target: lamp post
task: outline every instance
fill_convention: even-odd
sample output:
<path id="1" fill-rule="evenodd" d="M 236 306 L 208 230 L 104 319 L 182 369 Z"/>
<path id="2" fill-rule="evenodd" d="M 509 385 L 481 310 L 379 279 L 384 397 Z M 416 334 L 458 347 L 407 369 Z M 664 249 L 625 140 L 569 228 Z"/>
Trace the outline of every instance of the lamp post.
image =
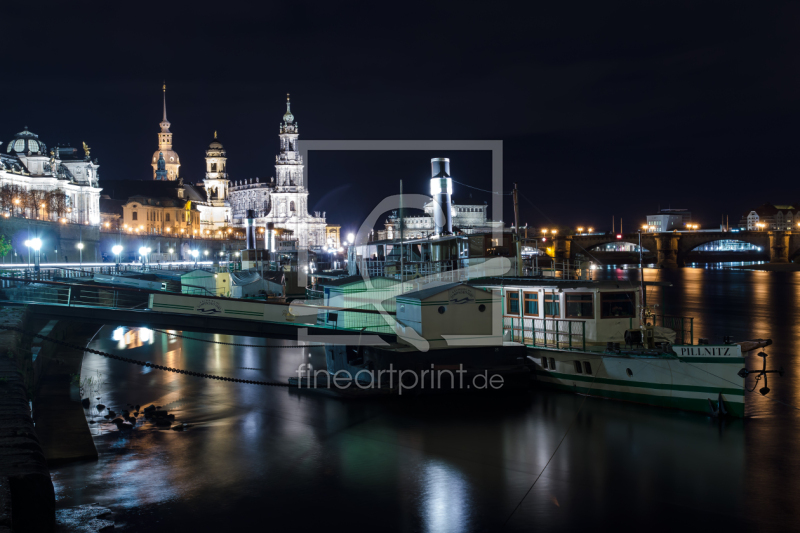
<path id="1" fill-rule="evenodd" d="M 116 270 L 119 271 L 120 257 L 121 251 L 122 253 L 123 248 L 120 244 L 113 246 L 112 251 L 115 254 L 116 258 Z"/>
<path id="2" fill-rule="evenodd" d="M 28 258 L 27 267 L 30 268 L 31 262 L 31 246 L 32 248 L 31 240 L 25 240 L 24 243 L 28 250 Z"/>
<path id="3" fill-rule="evenodd" d="M 78 242 L 80 243 L 77 243 L 77 247 L 79 250 L 79 267 L 82 271 L 82 251 L 84 247 L 84 245 L 82 242 Z"/>
<path id="4" fill-rule="evenodd" d="M 197 267 L 197 258 L 199 254 L 198 250 L 192 250 L 191 253 L 195 260 L 195 267 Z"/>
<path id="5" fill-rule="evenodd" d="M 42 242 L 39 238 L 35 238 L 31 240 L 31 245 L 35 252 L 34 258 L 35 264 L 34 270 L 37 272 L 40 270 L 39 259 L 39 252 L 41 248 Z"/>

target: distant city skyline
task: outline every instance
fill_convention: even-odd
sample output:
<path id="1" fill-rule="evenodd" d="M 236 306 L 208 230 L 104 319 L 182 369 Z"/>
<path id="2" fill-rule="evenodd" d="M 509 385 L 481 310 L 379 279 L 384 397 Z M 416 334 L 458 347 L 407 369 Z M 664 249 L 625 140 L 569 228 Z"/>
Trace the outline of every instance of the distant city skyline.
<path id="1" fill-rule="evenodd" d="M 75 12 L 46 10 L 36 17 L 42 34 L 56 34 L 72 23 L 92 26 L 93 32 L 75 32 L 67 50 L 56 50 L 50 41 L 28 38 L 25 8 L 9 5 L 6 13 L 8 42 L 25 42 L 27 57 L 40 58 L 48 67 L 0 82 L 0 101 L 5 103 L 0 138 L 5 143 L 26 126 L 50 144 L 87 142 L 100 160 L 103 180 L 148 178 L 162 108 L 162 83 L 167 82 L 170 127 L 181 162 L 180 175 L 190 182 L 203 180 L 204 150 L 216 130 L 229 153 L 231 180 L 271 176 L 278 123 L 275 110 L 288 91 L 302 110 L 303 139 L 503 139 L 505 184 L 518 182 L 521 192 L 537 206 L 520 201 L 523 223 L 610 226 L 611 215 L 638 224 L 660 204 L 688 207 L 704 225 L 728 216 L 737 219 L 756 204 L 795 202 L 796 124 L 800 116 L 794 53 L 793 5 L 745 6 L 722 12 L 714 5 L 693 5 L 689 19 L 678 6 L 663 10 L 645 32 L 638 17 L 654 20 L 644 6 L 585 5 L 580 9 L 549 5 L 547 13 L 509 15 L 502 10 L 455 10 L 433 2 L 426 18 L 410 12 L 397 14 L 396 29 L 365 22 L 383 15 L 377 7 L 365 6 L 353 20 L 325 9 L 307 11 L 299 22 L 289 6 L 270 6 L 268 16 L 247 21 L 232 13 L 220 13 L 213 28 L 177 6 L 160 6 L 160 17 L 180 39 L 153 39 L 160 26 L 145 9 L 137 13 L 112 4 Z M 464 155 L 423 153 L 411 161 L 396 153 L 378 162 L 359 153 L 311 155 L 313 197 L 308 209 L 327 211 L 329 219 L 345 222 L 396 189 L 403 178 L 409 191 L 424 192 L 429 157 L 451 157 L 458 181 L 484 189 L 490 181 L 480 155 L 464 161 Z M 112 21 L 126 19 L 124 32 Z M 281 39 L 292 35 L 291 48 Z M 372 39 L 379 47 L 363 46 Z"/>

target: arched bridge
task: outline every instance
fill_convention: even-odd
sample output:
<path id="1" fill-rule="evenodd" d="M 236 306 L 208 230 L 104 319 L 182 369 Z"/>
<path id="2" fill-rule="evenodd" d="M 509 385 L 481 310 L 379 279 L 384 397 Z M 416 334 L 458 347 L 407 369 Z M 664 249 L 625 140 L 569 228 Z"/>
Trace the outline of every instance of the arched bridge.
<path id="1" fill-rule="evenodd" d="M 768 251 L 771 263 L 786 263 L 800 255 L 800 234 L 789 231 L 744 231 L 735 233 L 727 232 L 675 232 L 641 233 L 641 242 L 639 233 L 596 235 L 598 234 L 561 236 L 555 238 L 555 257 L 561 260 L 574 258 L 574 254 L 583 252 L 598 245 L 623 242 L 638 245 L 656 254 L 658 267 L 675 268 L 684 265 L 686 255 L 695 248 L 704 244 L 721 240 L 734 240 L 746 242 Z"/>

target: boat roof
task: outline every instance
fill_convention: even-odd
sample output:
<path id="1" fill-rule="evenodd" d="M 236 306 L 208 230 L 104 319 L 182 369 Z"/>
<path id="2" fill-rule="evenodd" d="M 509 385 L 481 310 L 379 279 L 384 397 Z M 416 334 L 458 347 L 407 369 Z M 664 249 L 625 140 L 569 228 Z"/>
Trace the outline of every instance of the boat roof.
<path id="1" fill-rule="evenodd" d="M 446 284 L 405 293 L 397 296 L 398 298 L 409 299 L 418 299 L 421 301 L 429 297 L 462 285 L 467 285 L 464 283 L 456 282 Z"/>
<path id="2" fill-rule="evenodd" d="M 576 289 L 581 288 L 604 289 L 619 289 L 638 290 L 639 286 L 637 283 L 624 281 L 616 281 L 570 280 L 547 278 L 503 277 L 487 277 L 472 279 L 466 282 L 468 285 L 481 287 L 486 286 L 490 287 L 494 286 L 499 287 L 503 286 L 514 287 L 551 287 L 561 289 Z"/>

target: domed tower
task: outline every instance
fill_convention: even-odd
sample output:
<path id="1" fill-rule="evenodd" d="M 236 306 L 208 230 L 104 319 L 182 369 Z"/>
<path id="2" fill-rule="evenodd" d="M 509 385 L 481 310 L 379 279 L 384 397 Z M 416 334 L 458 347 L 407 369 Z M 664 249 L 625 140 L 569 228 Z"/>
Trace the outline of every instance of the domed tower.
<path id="1" fill-rule="evenodd" d="M 6 151 L 10 154 L 12 153 L 16 153 L 24 155 L 30 152 L 33 154 L 46 154 L 47 152 L 45 144 L 39 139 L 38 135 L 28 131 L 26 126 L 24 131 L 17 133 L 7 145 Z"/>
<path id="2" fill-rule="evenodd" d="M 160 126 L 161 130 L 158 135 L 159 143 L 159 148 L 155 152 L 152 159 L 152 164 L 154 175 L 154 179 L 160 179 L 157 173 L 159 155 L 162 153 L 165 161 L 166 180 L 177 180 L 179 177 L 179 172 L 180 162 L 178 154 L 172 149 L 173 145 L 172 134 L 169 129 L 171 125 L 167 119 L 166 106 L 166 86 L 164 83 L 163 88 L 163 117 Z"/>
<path id="3" fill-rule="evenodd" d="M 227 204 L 229 183 L 227 171 L 227 156 L 226 151 L 218 139 L 216 130 L 213 139 L 206 151 L 206 173 L 204 181 L 208 200 L 212 205 L 218 206 Z"/>

